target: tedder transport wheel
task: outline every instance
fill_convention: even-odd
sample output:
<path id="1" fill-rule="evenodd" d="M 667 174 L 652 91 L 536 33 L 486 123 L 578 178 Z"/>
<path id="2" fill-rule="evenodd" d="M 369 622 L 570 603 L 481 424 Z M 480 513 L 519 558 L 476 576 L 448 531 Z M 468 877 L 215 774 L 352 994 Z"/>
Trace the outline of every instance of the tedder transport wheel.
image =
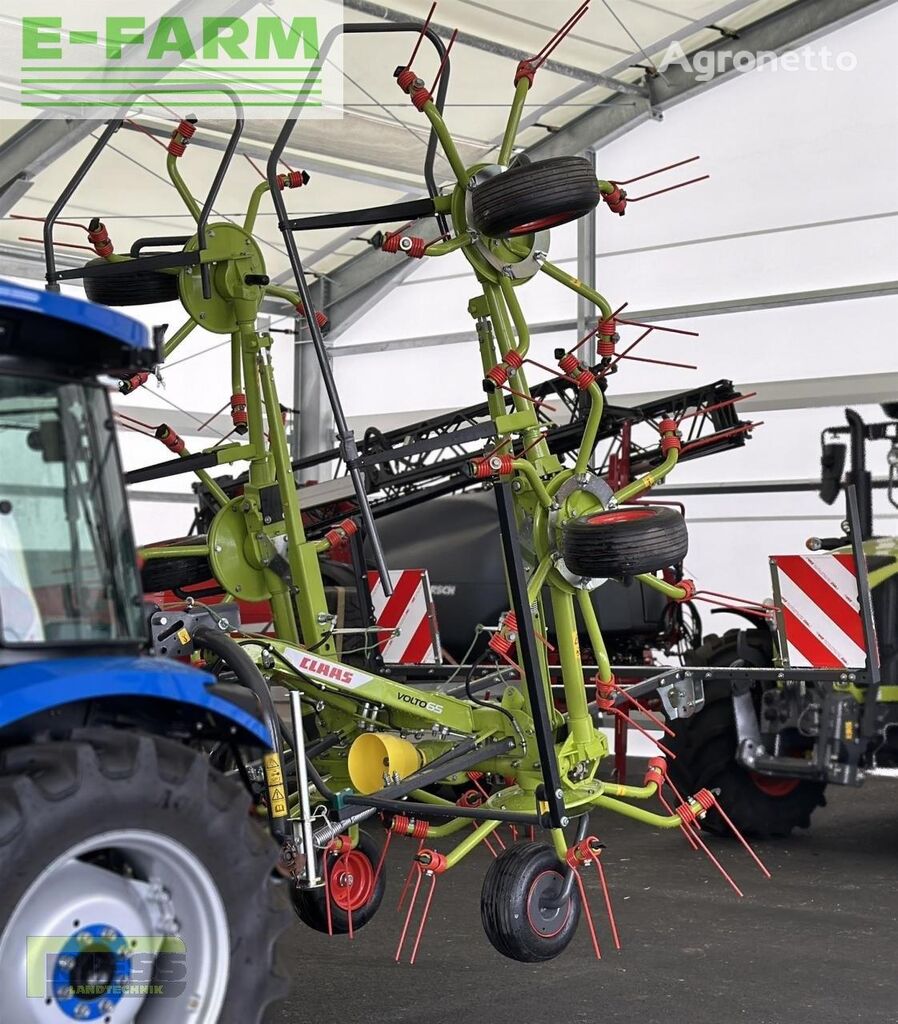
<path id="1" fill-rule="evenodd" d="M 84 276 L 83 283 L 86 295 L 93 302 L 109 306 L 122 306 L 139 305 L 171 301 L 179 298 L 177 275 L 134 268 L 133 271 L 99 276 Z M 89 262 L 87 266 L 106 264 L 107 260 L 97 259 Z"/>
<path id="2" fill-rule="evenodd" d="M 126 1024 L 259 1024 L 269 1004 L 286 995 L 287 981 L 275 969 L 276 944 L 290 919 L 281 886 L 271 878 L 278 851 L 268 835 L 251 819 L 246 792 L 211 769 L 203 756 L 166 739 L 108 728 L 77 731 L 70 741 L 13 747 L 0 754 L 0 973 L 4 1020 L 33 1024 L 56 1020 L 111 1021 Z"/>
<path id="3" fill-rule="evenodd" d="M 558 157 L 540 161 L 518 164 L 478 185 L 471 194 L 473 226 L 482 234 L 494 238 L 525 235 L 578 219 L 593 210 L 602 199 L 595 171 L 590 161 L 581 157 Z"/>
<path id="4" fill-rule="evenodd" d="M 162 558 L 146 559 L 141 569 L 142 586 L 145 593 L 170 590 L 210 581 L 214 578 L 209 560 L 206 556 L 197 556 L 181 557 L 174 556 Z M 200 535 L 160 542 L 149 546 L 156 548 L 203 544 L 206 542 L 206 536 Z"/>
<path id="5" fill-rule="evenodd" d="M 332 928 L 335 934 L 345 934 L 349 932 L 350 910 L 353 930 L 359 929 L 371 920 L 381 904 L 386 885 L 385 868 L 381 866 L 380 875 L 375 877 L 381 853 L 372 837 L 360 831 L 358 845 L 346 854 L 334 853 L 328 857 L 327 869 L 330 895 Z M 300 889 L 293 887 L 291 896 L 294 909 L 302 921 L 317 931 L 328 932 L 328 914 L 324 886 L 314 889 Z"/>
<path id="6" fill-rule="evenodd" d="M 693 793 L 703 788 L 720 790 L 719 801 L 740 832 L 756 838 L 785 837 L 796 827 L 810 827 L 810 816 L 817 806 L 825 805 L 824 783 L 762 775 L 749 771 L 736 761 L 737 740 L 734 711 L 729 683 L 705 682 L 706 705 L 699 715 L 671 722 L 676 738 L 665 741 L 676 755 L 669 767 L 671 779 L 681 792 Z M 708 635 L 702 646 L 684 656 L 687 664 L 698 666 L 727 666 L 740 658 L 753 667 L 769 667 L 773 665 L 770 633 L 757 629 L 741 630 L 733 629 L 720 636 Z M 712 810 L 701 822 L 708 831 L 721 835 L 730 834 L 722 819 Z"/>
<path id="7" fill-rule="evenodd" d="M 631 506 L 570 519 L 563 527 L 562 552 L 566 566 L 571 571 L 588 578 L 622 578 L 681 564 L 688 551 L 688 535 L 685 521 L 677 510 L 661 506 Z"/>
<path id="8" fill-rule="evenodd" d="M 579 891 L 575 885 L 569 897 L 559 906 L 553 906 L 551 901 L 561 893 L 565 869 L 552 848 L 544 843 L 520 843 L 509 847 L 492 863 L 484 879 L 481 897 L 481 918 L 487 937 L 496 950 L 506 957 L 524 963 L 547 961 L 560 955 L 572 940 L 578 925 L 581 907 Z"/>

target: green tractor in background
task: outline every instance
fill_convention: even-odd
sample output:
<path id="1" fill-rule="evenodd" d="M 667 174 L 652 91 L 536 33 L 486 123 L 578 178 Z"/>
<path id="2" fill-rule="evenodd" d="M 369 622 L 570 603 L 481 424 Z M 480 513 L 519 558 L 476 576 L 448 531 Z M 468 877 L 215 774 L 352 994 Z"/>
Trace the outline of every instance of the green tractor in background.
<path id="1" fill-rule="evenodd" d="M 857 520 L 863 543 L 879 652 L 881 679 L 877 701 L 868 715 L 850 684 L 773 682 L 769 677 L 718 679 L 705 683 L 706 708 L 702 715 L 672 723 L 676 736 L 668 744 L 678 756 L 671 764 L 671 779 L 690 792 L 700 786 L 720 790 L 720 803 L 740 830 L 755 837 L 783 837 L 796 827 L 808 829 L 812 812 L 824 803 L 827 783 L 858 785 L 869 775 L 898 777 L 898 600 L 898 536 L 873 534 L 873 478 L 866 465 L 867 442 L 889 441 L 887 490 L 890 503 L 898 508 L 898 402 L 881 406 L 889 421 L 867 424 L 853 409 L 846 409 L 847 425 L 827 428 L 822 434 L 820 498 L 831 506 L 843 491 L 843 480 L 857 495 Z M 783 664 L 780 636 L 772 620 L 761 613 L 742 612 L 757 621 L 753 628 L 729 630 L 722 635 L 708 635 L 701 646 L 684 657 L 688 665 L 704 667 L 766 668 Z M 850 552 L 851 517 L 850 502 L 839 538 L 808 538 L 810 552 Z M 712 811 L 703 822 L 705 829 L 723 834 L 725 823 Z M 850 469 L 845 472 L 850 447 Z"/>

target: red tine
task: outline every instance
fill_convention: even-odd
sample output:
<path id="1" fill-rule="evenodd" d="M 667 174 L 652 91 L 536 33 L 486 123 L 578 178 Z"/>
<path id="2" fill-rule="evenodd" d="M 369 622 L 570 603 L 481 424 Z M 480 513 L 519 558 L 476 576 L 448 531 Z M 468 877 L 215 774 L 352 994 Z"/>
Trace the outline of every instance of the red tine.
<path id="1" fill-rule="evenodd" d="M 594 862 L 598 873 L 608 916 L 614 944 L 617 950 L 622 949 L 611 900 L 603 865 L 601 864 L 600 853 L 594 857 Z"/>
<path id="2" fill-rule="evenodd" d="M 738 896 L 743 897 L 744 894 L 732 878 L 726 871 L 718 860 L 704 842 L 699 834 L 697 827 L 692 833 L 693 837 L 703 851 L 717 868 L 721 874 Z"/>
<path id="3" fill-rule="evenodd" d="M 671 815 L 675 814 L 674 810 L 663 794 L 661 787 L 659 787 L 658 792 L 659 800 L 667 812 Z M 698 845 L 692 837 L 691 832 L 685 829 L 681 829 L 681 830 L 694 851 L 698 849 Z"/>
<path id="4" fill-rule="evenodd" d="M 266 177 L 265 173 L 261 169 L 252 158 L 248 154 L 244 152 L 243 155 L 259 176 L 264 180 Z"/>
<path id="5" fill-rule="evenodd" d="M 328 857 L 333 844 L 329 844 L 325 851 L 323 859 L 325 900 L 327 925 L 327 932 L 329 936 L 333 937 L 333 927 L 331 907 L 330 878 L 330 872 L 328 862 Z"/>
<path id="6" fill-rule="evenodd" d="M 641 357 L 623 354 L 618 358 L 630 361 L 636 361 L 679 368 L 684 368 L 694 370 L 698 368 L 696 365 L 677 362 L 669 360 L 655 359 L 645 357 Z"/>
<path id="7" fill-rule="evenodd" d="M 734 835 L 755 862 L 761 871 L 768 879 L 771 878 L 771 874 L 747 841 L 731 820 L 724 810 L 715 795 L 714 800 L 714 807 L 723 819 Z"/>
<path id="8" fill-rule="evenodd" d="M 699 337 L 699 332 L 682 329 L 673 328 L 656 324 L 650 324 L 624 319 L 619 319 L 619 322 L 624 324 L 648 328 L 668 333 L 675 333 L 681 335 Z"/>
<path id="9" fill-rule="evenodd" d="M 614 683 L 613 688 L 658 726 L 664 732 L 673 739 L 675 735 L 674 731 L 657 715 L 630 694 L 620 684 Z"/>
<path id="10" fill-rule="evenodd" d="M 704 589 L 698 592 L 703 595 L 707 595 L 720 598 L 739 603 L 741 607 L 753 606 L 761 610 L 765 611 L 769 610 L 769 606 L 765 604 L 718 592 L 709 591 Z"/>
<path id="11" fill-rule="evenodd" d="M 390 845 L 394 833 L 392 831 L 388 831 L 375 871 L 374 882 L 374 888 L 376 888 Z"/>
<path id="12" fill-rule="evenodd" d="M 586 0 L 581 5 L 556 32 L 536 55 L 529 62 L 537 67 L 541 66 L 559 44 L 587 12 L 590 0 Z"/>
<path id="13" fill-rule="evenodd" d="M 664 194 L 710 178 L 710 174 L 706 174 L 699 177 L 675 184 L 655 191 L 639 197 L 627 197 L 627 203 L 633 203 Z"/>
<path id="14" fill-rule="evenodd" d="M 415 961 L 429 914 L 437 882 L 437 874 L 432 875 L 430 890 L 427 895 L 425 904 L 409 963 L 413 965 Z"/>
<path id="15" fill-rule="evenodd" d="M 682 447 L 681 453 L 701 447 L 729 437 L 748 432 L 757 427 L 763 425 L 763 421 L 759 421 L 746 424 L 720 432 L 716 432 L 706 437 L 689 442 Z"/>
<path id="16" fill-rule="evenodd" d="M 422 26 L 421 30 L 406 67 L 410 68 L 417 54 L 438 3 L 433 2 L 429 12 Z"/>
<path id="17" fill-rule="evenodd" d="M 628 726 L 632 726 L 659 749 L 665 756 L 675 760 L 676 755 L 653 736 L 648 731 L 618 708 L 611 708 L 613 714 L 622 718 Z"/>
<path id="18" fill-rule="evenodd" d="M 46 223 L 46 217 L 41 217 L 11 213 L 9 215 L 10 219 L 24 220 L 42 223 Z M 58 220 L 55 226 L 65 226 L 78 228 L 88 233 L 89 229 L 84 225 L 77 222 Z"/>
<path id="19" fill-rule="evenodd" d="M 401 934 L 394 961 L 399 962 L 420 888 L 424 873 L 423 868 L 417 860 L 413 860 L 409 877 L 411 877 L 411 872 L 417 871 L 417 877 L 416 881 Z"/>
<path id="20" fill-rule="evenodd" d="M 702 414 L 706 414 L 737 403 L 756 396 L 757 392 L 752 392 L 743 395 L 739 395 L 734 397 L 711 405 L 698 408 L 692 412 L 686 413 L 680 417 L 680 422 L 685 420 Z"/>
<path id="21" fill-rule="evenodd" d="M 397 907 L 397 911 L 401 911 L 415 868 L 419 866 L 416 860 L 413 859 L 412 864 L 406 877 Z M 424 839 L 421 839 L 415 856 L 420 853 L 424 846 Z"/>
<path id="22" fill-rule="evenodd" d="M 700 159 L 699 155 L 691 157 L 626 180 L 614 180 L 613 184 L 620 186 L 628 185 L 662 173 L 690 163 Z"/>
<path id="23" fill-rule="evenodd" d="M 91 252 L 95 251 L 93 246 L 74 243 L 70 243 L 55 241 L 53 243 L 54 248 L 64 247 L 72 249 L 85 250 Z M 43 244 L 43 239 L 27 236 L 18 236 L 18 240 L 27 242 L 31 242 Z"/>
<path id="24" fill-rule="evenodd" d="M 446 48 L 433 83 L 430 90 L 431 93 L 435 92 L 449 57 L 450 52 L 455 42 L 459 31 L 455 29 Z"/>
<path id="25" fill-rule="evenodd" d="M 546 401 L 533 399 L 532 396 L 529 396 L 512 388 L 509 385 L 505 384 L 501 385 L 502 389 L 507 391 L 511 394 L 527 401 L 539 408 L 545 408 L 552 412 L 557 408 L 544 402 Z"/>
<path id="26" fill-rule="evenodd" d="M 572 868 L 574 872 L 581 898 L 582 907 L 586 912 L 586 918 L 592 943 L 597 959 L 601 960 L 602 956 L 594 924 L 592 919 L 592 915 L 584 883 L 579 870 Z"/>

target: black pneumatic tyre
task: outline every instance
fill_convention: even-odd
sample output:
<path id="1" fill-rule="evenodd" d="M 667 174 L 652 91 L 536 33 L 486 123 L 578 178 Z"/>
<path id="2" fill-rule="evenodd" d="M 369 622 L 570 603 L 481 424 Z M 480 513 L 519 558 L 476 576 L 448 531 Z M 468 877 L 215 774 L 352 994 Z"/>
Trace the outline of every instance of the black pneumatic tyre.
<path id="1" fill-rule="evenodd" d="M 96 1005 L 99 1000 L 126 1001 L 140 996 L 116 992 L 121 976 L 163 983 L 164 994 L 147 996 L 147 1006 L 170 1024 L 214 1019 L 219 1024 L 260 1024 L 271 1003 L 286 996 L 287 980 L 276 965 L 279 941 L 290 920 L 283 886 L 271 878 L 278 851 L 270 837 L 249 815 L 249 800 L 243 789 L 211 769 L 205 756 L 164 738 L 98 727 L 75 732 L 69 741 L 8 748 L 0 758 L 0 975 L 9 979 L 11 957 L 14 976 L 23 955 L 22 930 L 53 927 L 33 934 L 67 937 L 74 946 L 67 965 L 55 957 L 60 947 L 48 951 L 48 992 L 46 1011 L 56 1018 L 119 1014 Z M 166 919 L 184 944 L 174 963 L 138 947 L 128 965 L 120 951 L 138 943 L 135 921 L 152 921 L 158 900 L 168 901 Z M 68 984 L 98 986 L 81 993 L 82 1005 L 61 1006 L 68 993 L 57 988 L 57 971 L 68 970 Z M 15 993 L 4 994 L 4 1018 L 23 1020 Z M 85 931 L 97 937 L 87 953 L 78 953 Z"/>
<path id="2" fill-rule="evenodd" d="M 122 272 L 97 276 L 84 276 L 83 283 L 86 296 L 93 302 L 109 306 L 125 306 L 151 304 L 171 301 L 179 298 L 177 275 L 153 271 L 136 269 L 127 273 Z M 106 264 L 106 260 L 100 258 L 89 262 L 87 266 Z"/>
<path id="3" fill-rule="evenodd" d="M 701 712 L 687 719 L 677 719 L 670 724 L 676 736 L 665 741 L 676 756 L 669 764 L 670 778 L 681 792 L 692 794 L 703 788 L 718 789 L 721 806 L 742 833 L 754 838 L 787 837 L 794 828 L 809 828 L 811 815 L 818 806 L 825 805 L 824 783 L 754 774 L 736 762 L 737 739 L 734 708 L 729 683 L 705 682 L 706 705 Z M 731 665 L 736 659 L 744 660 L 747 666 L 761 668 L 773 666 L 771 635 L 767 631 L 756 629 L 745 630 L 731 629 L 722 636 L 708 635 L 700 647 L 686 654 L 684 660 L 689 665 L 706 667 Z M 707 831 L 723 836 L 732 835 L 725 823 L 712 809 L 701 823 Z"/>
<path id="4" fill-rule="evenodd" d="M 381 853 L 376 843 L 367 833 L 360 831 L 358 845 L 349 853 L 348 864 L 338 852 L 327 857 L 331 895 L 331 919 L 334 934 L 345 934 L 349 932 L 349 907 L 351 910 L 353 932 L 368 923 L 380 907 L 386 887 L 385 867 L 381 866 L 380 875 L 375 876 Z M 328 932 L 327 904 L 324 888 L 302 889 L 291 886 L 291 899 L 295 912 L 303 922 L 319 932 Z"/>
<path id="5" fill-rule="evenodd" d="M 594 209 L 602 199 L 595 171 L 590 161 L 580 157 L 558 157 L 540 161 L 518 164 L 476 186 L 472 193 L 472 222 L 476 230 L 489 237 L 496 238 L 523 235 L 576 220 Z"/>
<path id="6" fill-rule="evenodd" d="M 142 586 L 145 593 L 170 590 L 214 580 L 212 569 L 208 558 L 203 556 L 174 556 L 170 557 L 146 559 L 141 569 Z M 204 544 L 207 537 L 200 535 L 172 540 L 146 546 L 154 548 L 177 548 L 178 546 Z"/>
<path id="7" fill-rule="evenodd" d="M 563 527 L 562 552 L 566 566 L 572 572 L 588 578 L 622 578 L 681 564 L 688 551 L 688 531 L 683 517 L 676 510 L 661 506 L 633 506 L 588 515 L 569 520 Z"/>
<path id="8" fill-rule="evenodd" d="M 550 960 L 561 954 L 573 938 L 579 921 L 581 906 L 579 892 L 575 884 L 566 903 L 557 909 L 543 906 L 539 897 L 558 895 L 566 868 L 559 860 L 553 848 L 543 843 L 520 843 L 508 847 L 492 863 L 484 879 L 481 897 L 481 919 L 487 938 L 499 953 L 517 962 L 532 963 Z"/>

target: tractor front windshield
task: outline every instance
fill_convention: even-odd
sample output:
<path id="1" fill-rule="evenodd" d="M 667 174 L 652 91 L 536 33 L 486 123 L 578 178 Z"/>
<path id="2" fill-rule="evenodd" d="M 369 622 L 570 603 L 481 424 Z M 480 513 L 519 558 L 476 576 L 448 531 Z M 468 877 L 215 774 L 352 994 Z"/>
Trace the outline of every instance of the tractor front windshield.
<path id="1" fill-rule="evenodd" d="M 143 642 L 146 633 L 130 523 L 126 507 L 119 460 L 107 396 L 102 388 L 92 384 L 4 374 L 0 378 L 0 643 L 9 646 L 32 645 L 61 646 Z"/>

